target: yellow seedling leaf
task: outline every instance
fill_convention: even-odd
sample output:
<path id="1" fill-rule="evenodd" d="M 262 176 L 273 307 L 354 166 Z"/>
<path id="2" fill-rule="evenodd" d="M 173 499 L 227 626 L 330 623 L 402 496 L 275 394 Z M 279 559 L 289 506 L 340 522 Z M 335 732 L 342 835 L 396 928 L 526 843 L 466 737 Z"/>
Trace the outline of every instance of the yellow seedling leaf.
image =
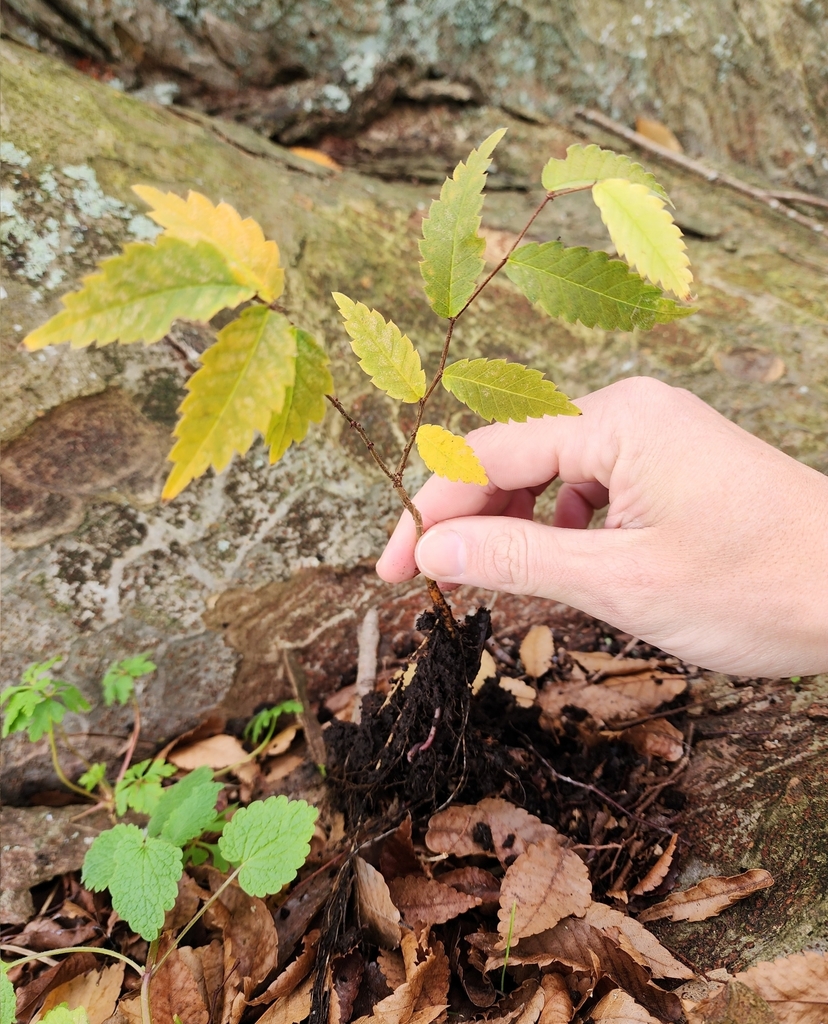
<path id="1" fill-rule="evenodd" d="M 64 309 L 23 339 L 29 351 L 68 341 L 75 348 L 85 347 L 96 341 L 99 347 L 119 340 L 122 344 L 143 341 L 149 345 L 166 335 L 177 318 L 206 322 L 223 308 L 236 306 L 254 295 L 255 289 L 231 268 L 221 253 L 212 245 L 201 241 L 195 245 L 163 235 L 154 244 L 138 242 L 126 245 L 122 254 L 101 262 L 99 272 L 84 278 L 81 290 L 63 296 Z"/>
<path id="2" fill-rule="evenodd" d="M 358 358 L 360 366 L 371 378 L 375 386 L 384 391 L 392 398 L 411 403 L 416 402 L 424 396 L 426 388 L 425 376 L 418 354 L 409 338 L 392 322 L 387 320 L 376 310 L 370 310 L 362 303 L 353 301 L 342 293 L 334 292 L 333 296 L 345 321 L 344 326 L 351 339 L 351 346 Z"/>
<path id="3" fill-rule="evenodd" d="M 295 333 L 285 316 L 259 304 L 247 309 L 219 333 L 217 340 L 202 356 L 203 365 L 188 382 L 189 393 L 181 406 L 182 416 L 175 430 L 178 440 L 169 457 L 175 465 L 166 483 L 162 497 L 169 501 L 210 466 L 220 473 L 229 463 L 235 451 L 243 455 L 249 449 L 256 431 L 266 432 L 272 415 L 283 407 L 286 390 L 294 384 L 296 348 Z"/>
<path id="4" fill-rule="evenodd" d="M 333 391 L 333 381 L 328 367 L 329 359 L 309 333 L 294 327 L 293 331 L 296 339 L 295 379 L 293 385 L 287 388 L 282 409 L 273 413 L 265 439 L 270 448 L 270 464 L 279 460 L 292 443 L 299 442 L 307 435 L 311 423 L 319 423 L 324 417 L 326 405 L 324 396 Z"/>
<path id="5" fill-rule="evenodd" d="M 488 483 L 488 478 L 482 465 L 471 447 L 464 439 L 437 425 L 425 424 L 419 427 L 416 440 L 418 452 L 429 470 L 440 476 L 456 482 L 484 485 Z"/>
<path id="6" fill-rule="evenodd" d="M 672 292 L 682 299 L 688 299 L 693 279 L 680 230 L 673 220 L 662 199 L 653 194 L 646 186 L 618 178 L 598 182 L 592 189 L 593 198 L 601 212 L 602 219 L 619 254 L 644 277 Z"/>
<path id="7" fill-rule="evenodd" d="M 165 229 L 166 234 L 192 244 L 202 241 L 208 242 L 221 253 L 239 280 L 253 287 L 265 302 L 273 302 L 284 289 L 284 271 L 279 262 L 279 251 L 276 242 L 265 240 L 262 229 L 252 218 L 242 219 L 239 213 L 229 204 L 222 202 L 215 206 L 203 195 L 190 190 L 186 200 L 172 193 L 164 193 L 150 186 L 136 185 L 132 190 L 150 206 L 149 216 Z"/>

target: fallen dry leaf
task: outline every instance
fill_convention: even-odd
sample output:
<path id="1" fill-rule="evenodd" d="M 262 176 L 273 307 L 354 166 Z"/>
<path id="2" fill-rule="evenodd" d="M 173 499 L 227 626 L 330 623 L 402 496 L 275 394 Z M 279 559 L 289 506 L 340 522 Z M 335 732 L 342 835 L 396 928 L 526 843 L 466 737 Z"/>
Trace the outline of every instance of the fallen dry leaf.
<path id="1" fill-rule="evenodd" d="M 673 833 L 666 848 L 653 866 L 635 887 L 631 891 L 632 895 L 643 895 L 659 887 L 670 870 L 679 835 Z"/>
<path id="2" fill-rule="evenodd" d="M 502 863 L 511 862 L 532 844 L 551 837 L 562 845 L 566 840 L 552 826 L 544 824 L 534 815 L 500 798 L 487 798 L 474 805 L 453 805 L 431 817 L 425 839 L 426 846 L 434 853 L 450 853 L 460 857 L 488 853 L 498 858 Z"/>
<path id="3" fill-rule="evenodd" d="M 372 940 L 382 947 L 393 949 L 399 946 L 402 936 L 402 930 L 400 926 L 401 915 L 399 910 L 392 900 L 388 885 L 380 872 L 361 857 L 355 857 L 354 866 L 357 888 L 357 897 L 360 920 Z"/>
<path id="4" fill-rule="evenodd" d="M 377 961 L 390 989 L 394 991 L 406 981 L 405 963 L 402 954 L 399 950 L 380 950 Z"/>
<path id="5" fill-rule="evenodd" d="M 560 717 L 564 707 L 575 706 L 588 712 L 597 723 L 603 724 L 609 721 L 617 722 L 638 718 L 643 714 L 648 713 L 645 705 L 639 700 L 605 684 L 592 684 L 581 681 L 573 682 L 557 682 L 539 692 L 537 701 L 541 708 L 544 716 L 554 720 Z"/>
<path id="6" fill-rule="evenodd" d="M 153 1019 L 153 1024 L 174 1024 L 175 1015 L 188 1024 L 209 1024 L 210 1018 L 202 964 L 198 957 L 193 955 L 191 949 L 185 954 L 183 950 L 175 949 L 152 980 L 150 991 Z"/>
<path id="7" fill-rule="evenodd" d="M 16 988 L 16 1009 L 19 1019 L 24 1022 L 28 1022 L 44 995 L 56 987 L 75 978 L 98 968 L 98 963 L 93 955 L 88 953 L 76 953 L 70 955 L 54 966 L 40 973 L 31 981 Z"/>
<path id="8" fill-rule="evenodd" d="M 573 1014 L 574 1009 L 568 986 L 564 978 L 558 974 L 546 974 L 541 977 L 541 986 L 544 996 L 544 1005 L 539 1018 L 539 1024 L 569 1024 Z"/>
<path id="9" fill-rule="evenodd" d="M 577 854 L 562 848 L 556 835 L 532 845 L 507 869 L 501 887 L 498 931 L 502 937 L 503 946 L 527 936 L 550 930 L 565 917 L 583 915 L 591 901 L 591 885 L 587 867 Z"/>
<path id="10" fill-rule="evenodd" d="M 684 1007 L 689 1024 L 765 1024 L 780 1024 L 781 1018 L 774 1013 L 764 999 L 740 982 L 730 981 L 717 993 L 692 1006 Z"/>
<path id="11" fill-rule="evenodd" d="M 304 755 L 299 753 L 287 753 L 278 757 L 264 776 L 264 780 L 266 784 L 272 785 L 284 779 L 303 764 L 305 759 Z"/>
<path id="12" fill-rule="evenodd" d="M 209 892 L 202 890 L 194 879 L 185 872 L 181 877 L 178 883 L 178 894 L 174 906 L 166 913 L 164 922 L 163 931 L 175 932 L 187 924 L 195 914 L 201 901 L 209 898 Z"/>
<path id="13" fill-rule="evenodd" d="M 502 677 L 499 681 L 499 687 L 512 695 L 519 707 L 526 708 L 533 706 L 537 697 L 537 692 L 533 687 L 522 680 L 509 677 Z"/>
<path id="14" fill-rule="evenodd" d="M 28 922 L 23 930 L 17 937 L 16 944 L 37 952 L 42 952 L 51 949 L 87 944 L 88 940 L 100 933 L 100 926 L 93 920 L 84 920 L 82 924 L 68 928 L 60 925 L 58 921 L 45 917 L 36 917 Z M 66 905 L 69 901 L 64 901 L 61 910 L 61 917 L 68 917 Z M 88 918 L 86 914 L 79 908 L 79 915 Z"/>
<path id="15" fill-rule="evenodd" d="M 295 723 L 288 726 L 275 735 L 266 749 L 263 756 L 268 757 L 274 757 L 283 754 L 289 749 L 299 730 L 299 725 Z"/>
<path id="16" fill-rule="evenodd" d="M 450 976 L 449 963 L 441 944 L 436 942 L 422 963 L 417 961 L 417 942 L 412 933 L 406 933 L 401 941 L 406 968 L 406 980 L 389 996 L 375 1004 L 371 1015 L 360 1018 L 352 1024 L 430 1024 L 442 1015 L 447 1007 Z"/>
<path id="17" fill-rule="evenodd" d="M 422 868 L 415 851 L 412 839 L 412 820 L 409 813 L 400 825 L 384 842 L 380 853 L 379 864 L 380 871 L 387 880 L 401 876 L 418 874 L 422 875 Z"/>
<path id="18" fill-rule="evenodd" d="M 658 660 L 651 659 L 616 658 L 608 652 L 594 652 L 568 651 L 570 658 L 579 664 L 584 671 L 591 675 L 600 675 L 600 677 L 611 677 L 633 675 L 658 666 Z"/>
<path id="19" fill-rule="evenodd" d="M 481 656 L 480 666 L 476 676 L 472 684 L 472 693 L 477 694 L 488 679 L 496 679 L 498 675 L 496 664 L 493 657 L 488 650 L 484 649 Z"/>
<path id="20" fill-rule="evenodd" d="M 326 153 L 320 150 L 312 148 L 298 146 L 290 147 L 290 152 L 295 155 L 337 172 L 341 172 L 343 168 L 340 164 Z"/>
<path id="21" fill-rule="evenodd" d="M 311 1005 L 311 996 L 314 976 L 312 974 L 297 988 L 283 998 L 276 1000 L 264 1013 L 258 1020 L 258 1024 L 298 1024 L 309 1016 Z"/>
<path id="22" fill-rule="evenodd" d="M 499 1001 L 493 1009 L 493 1015 L 487 1018 L 487 1024 L 535 1024 L 542 1010 L 544 1002 L 544 994 L 537 979 L 532 978 L 524 980 L 522 984 Z"/>
<path id="23" fill-rule="evenodd" d="M 71 1010 L 81 1007 L 86 1009 L 90 1024 L 101 1024 L 109 1018 L 115 1010 L 122 987 L 125 968 L 124 963 L 117 963 L 97 971 L 92 971 L 78 976 L 52 989 L 47 996 L 35 1021 L 39 1021 L 47 1012 L 63 1003 Z"/>
<path id="24" fill-rule="evenodd" d="M 606 1022 L 606 1024 L 661 1024 L 658 1020 L 649 1013 L 628 994 L 619 989 L 615 989 L 606 995 L 592 1010 L 590 1014 L 591 1019 L 596 1022 Z"/>
<path id="25" fill-rule="evenodd" d="M 640 754 L 644 756 L 655 756 L 672 763 L 680 760 L 684 753 L 684 736 L 679 730 L 665 719 L 655 719 L 632 727 L 625 730 L 620 734 L 620 738 L 631 745 Z"/>
<path id="26" fill-rule="evenodd" d="M 482 906 L 498 904 L 500 894 L 500 881 L 490 872 L 481 868 L 469 866 L 448 872 L 439 876 L 439 881 L 461 892 L 478 897 Z"/>
<path id="27" fill-rule="evenodd" d="M 671 894 L 666 900 L 647 909 L 638 915 L 639 922 L 647 922 L 667 918 L 673 921 L 700 921 L 717 915 L 737 901 L 773 884 L 773 877 L 765 869 L 752 869 L 735 876 L 711 876 L 685 891 Z"/>
<path id="28" fill-rule="evenodd" d="M 647 671 L 631 675 L 615 677 L 606 681 L 602 684 L 616 693 L 621 693 L 638 701 L 647 713 L 654 711 L 661 705 L 670 702 L 687 689 L 687 679 L 683 676 Z"/>
<path id="29" fill-rule="evenodd" d="M 587 923 L 601 931 L 639 962 L 649 968 L 655 978 L 693 979 L 694 975 L 690 969 L 680 962 L 658 941 L 656 937 L 636 920 L 602 903 L 593 902 L 587 909 L 584 919 Z"/>
<path id="30" fill-rule="evenodd" d="M 683 152 L 683 147 L 670 128 L 657 120 L 638 116 L 635 122 L 635 129 L 637 133 L 671 151 L 679 153 Z"/>
<path id="31" fill-rule="evenodd" d="M 203 766 L 207 766 L 214 769 L 222 769 L 238 763 L 248 756 L 240 741 L 229 734 L 220 734 L 174 750 L 168 756 L 168 761 L 181 769 L 190 771 Z"/>
<path id="32" fill-rule="evenodd" d="M 268 987 L 260 996 L 249 1001 L 250 1006 L 267 1005 L 292 993 L 311 971 L 315 962 L 318 943 L 321 933 L 319 929 L 314 929 L 303 938 L 303 950 Z"/>
<path id="33" fill-rule="evenodd" d="M 763 962 L 735 976 L 735 981 L 743 983 L 766 1001 L 782 1024 L 824 1024 L 828 1019 L 828 953 L 805 952 L 767 962 Z"/>
<path id="34" fill-rule="evenodd" d="M 330 1006 L 328 1024 L 341 1024 L 350 1020 L 365 970 L 365 961 L 362 953 L 357 950 L 352 950 L 345 954 L 334 958 L 331 963 Z"/>
<path id="35" fill-rule="evenodd" d="M 477 896 L 469 895 L 440 881 L 426 879 L 420 874 L 393 879 L 389 885 L 390 894 L 393 902 L 401 913 L 407 925 L 415 929 L 444 923 L 479 905 L 481 901 Z"/>
<path id="36" fill-rule="evenodd" d="M 129 1024 L 143 1024 L 143 1016 L 140 1004 L 140 999 L 137 995 L 133 997 L 122 999 L 117 1006 L 115 1021 L 120 1024 L 122 1020 Z"/>
<path id="37" fill-rule="evenodd" d="M 519 656 L 527 674 L 535 678 L 542 676 L 550 669 L 554 652 L 554 641 L 551 629 L 546 625 L 535 625 L 530 628 L 520 646 Z"/>

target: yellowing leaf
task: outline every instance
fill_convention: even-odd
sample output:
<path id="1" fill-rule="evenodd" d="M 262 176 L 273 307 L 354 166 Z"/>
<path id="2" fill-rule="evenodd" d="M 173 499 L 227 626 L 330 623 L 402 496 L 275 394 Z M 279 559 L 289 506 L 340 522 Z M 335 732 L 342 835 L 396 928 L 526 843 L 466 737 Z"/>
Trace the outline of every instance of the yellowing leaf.
<path id="1" fill-rule="evenodd" d="M 221 253 L 239 280 L 253 287 L 266 303 L 273 302 L 284 289 L 284 272 L 279 263 L 279 251 L 276 242 L 265 240 L 261 227 L 251 218 L 243 219 L 233 207 L 223 201 L 216 207 L 204 195 L 190 191 L 186 200 L 172 193 L 164 193 L 150 186 L 136 185 L 132 190 L 150 206 L 149 216 L 165 229 L 167 235 L 194 244 L 200 241 L 208 242 Z"/>
<path id="2" fill-rule="evenodd" d="M 73 348 L 85 347 L 96 341 L 101 347 L 117 340 L 124 344 L 143 340 L 147 345 L 162 338 L 177 318 L 207 321 L 223 308 L 236 306 L 254 295 L 256 290 L 234 273 L 216 247 L 203 242 L 191 245 L 179 239 L 162 236 L 154 243 L 132 243 L 125 246 L 123 254 L 101 262 L 99 273 L 84 277 L 81 290 L 63 296 L 64 309 L 23 339 L 27 349 L 34 350 L 69 340 Z"/>
<path id="3" fill-rule="evenodd" d="M 592 188 L 592 195 L 601 212 L 602 219 L 618 252 L 646 278 L 685 299 L 689 297 L 691 284 L 693 279 L 680 230 L 665 207 L 663 199 L 652 194 L 646 186 L 618 178 L 601 181 Z"/>
<path id="4" fill-rule="evenodd" d="M 284 403 L 281 410 L 272 414 L 265 438 L 270 448 L 270 464 L 277 462 L 292 443 L 302 441 L 307 434 L 311 423 L 321 422 L 325 413 L 324 395 L 333 391 L 333 380 L 328 369 L 328 358 L 309 333 L 293 326 L 296 345 L 295 377 L 293 385 L 286 389 Z"/>
<path id="5" fill-rule="evenodd" d="M 491 134 L 478 149 L 472 151 L 466 163 L 460 162 L 441 188 L 440 199 L 432 202 L 428 217 L 423 222 L 423 237 L 419 244 L 422 261 L 420 265 L 426 293 L 433 310 L 440 317 L 451 318 L 459 313 L 473 293 L 476 280 L 484 266 L 485 241 L 478 233 L 483 200 L 482 191 L 485 185 L 492 152 L 507 130 L 501 129 Z"/>
<path id="6" fill-rule="evenodd" d="M 554 192 L 577 188 L 589 187 L 608 178 L 623 178 L 642 185 L 669 203 L 668 195 L 652 174 L 626 156 L 605 150 L 594 144 L 583 146 L 576 144 L 568 147 L 565 159 L 550 159 L 545 166 L 542 175 L 542 184 L 547 191 Z"/>
<path id="7" fill-rule="evenodd" d="M 446 367 L 441 379 L 444 387 L 477 414 L 488 420 L 525 422 L 527 418 L 548 415 L 580 415 L 580 411 L 552 382 L 545 379 L 540 371 L 500 359 L 490 360 L 479 358 L 474 360 L 463 359 Z"/>
<path id="8" fill-rule="evenodd" d="M 482 465 L 473 450 L 464 439 L 437 425 L 425 424 L 418 429 L 416 441 L 419 454 L 430 471 L 451 481 L 483 485 L 489 481 Z"/>
<path id="9" fill-rule="evenodd" d="M 420 358 L 407 335 L 403 335 L 393 322 L 386 321 L 378 311 L 369 309 L 362 303 L 353 301 L 342 293 L 334 292 L 333 296 L 345 321 L 344 327 L 351 338 L 351 346 L 359 358 L 361 368 L 372 378 L 372 383 L 391 397 L 406 402 L 415 402 L 422 398 L 426 389 L 425 374 L 421 366 Z"/>
<path id="10" fill-rule="evenodd" d="M 190 481 L 204 473 L 210 465 L 219 473 L 227 466 L 235 452 L 243 454 L 249 449 L 256 431 L 265 432 L 273 411 L 283 408 L 286 390 L 293 384 L 296 349 L 296 334 L 284 316 L 260 304 L 247 309 L 219 333 L 217 340 L 202 356 L 203 365 L 188 382 L 189 393 L 180 407 L 182 416 L 175 430 L 178 440 L 169 457 L 176 464 L 166 483 L 162 497 L 168 500 L 175 497 Z"/>

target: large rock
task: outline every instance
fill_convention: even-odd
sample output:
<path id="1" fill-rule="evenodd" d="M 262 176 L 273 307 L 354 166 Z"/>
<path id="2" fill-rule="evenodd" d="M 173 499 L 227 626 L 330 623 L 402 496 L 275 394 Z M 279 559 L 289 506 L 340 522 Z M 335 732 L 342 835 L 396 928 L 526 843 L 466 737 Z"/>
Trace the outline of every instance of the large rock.
<path id="1" fill-rule="evenodd" d="M 558 120 L 577 103 L 593 105 L 630 124 L 641 113 L 668 122 L 691 154 L 756 166 L 773 180 L 824 190 L 828 177 L 828 19 L 821 0 L 769 0 L 759 3 L 670 0 L 567 0 L 561 3 L 419 0 L 396 4 L 381 0 L 355 0 L 351 3 L 268 0 L 131 0 L 114 4 L 81 0 L 7 0 L 7 30 L 25 43 L 83 60 L 92 71 L 171 102 L 174 96 L 212 111 L 227 110 L 285 144 L 317 137 L 332 126 L 339 131 L 358 129 L 399 99 L 489 103 L 537 121 Z"/>

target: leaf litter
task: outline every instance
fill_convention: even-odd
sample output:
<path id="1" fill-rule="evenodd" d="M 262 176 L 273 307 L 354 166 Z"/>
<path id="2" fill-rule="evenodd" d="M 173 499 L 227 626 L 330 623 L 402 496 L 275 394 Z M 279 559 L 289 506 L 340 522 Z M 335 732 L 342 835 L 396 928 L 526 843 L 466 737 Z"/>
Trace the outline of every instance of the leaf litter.
<path id="1" fill-rule="evenodd" d="M 661 658 L 565 650 L 546 626 L 535 627 L 520 645 L 501 638 L 485 650 L 490 620 L 480 612 L 463 624 L 460 645 L 449 642 L 432 616 L 417 624 L 434 642 L 419 648 L 402 684 L 382 679 L 363 701 L 362 723 L 355 725 L 346 689 L 333 695 L 324 733 L 331 784 L 314 843 L 316 858 L 277 896 L 257 899 L 231 884 L 167 960 L 152 984 L 155 1023 L 230 1024 L 369 1024 L 440 1024 L 448 1018 L 497 1024 L 637 1024 L 686 1020 L 696 1024 L 823 1024 L 828 1006 L 828 957 L 813 952 L 761 965 L 712 986 L 704 999 L 674 990 L 697 976 L 644 926 L 653 919 L 704 920 L 773 882 L 763 869 L 705 879 L 687 891 L 672 893 L 682 852 L 681 831 L 674 826 L 679 777 L 689 757 L 692 735 L 681 732 L 686 677 Z M 80 991 L 101 1022 L 141 1019 L 132 977 L 99 965 L 90 954 L 76 954 L 54 967 L 27 967 L 17 977 L 18 1018 L 25 1024 Z M 63 936 L 94 944 L 105 942 L 140 960 L 147 947 L 111 912 L 106 893 L 91 894 L 66 875 L 53 908 L 30 921 L 18 939 L 40 949 Z M 286 728 L 263 752 L 247 787 L 259 797 L 288 786 L 306 753 L 300 724 Z M 160 949 L 224 879 L 213 867 L 190 867 L 179 884 L 179 905 L 167 914 Z M 218 723 L 212 734 L 188 737 L 194 765 L 246 755 L 245 748 Z"/>

